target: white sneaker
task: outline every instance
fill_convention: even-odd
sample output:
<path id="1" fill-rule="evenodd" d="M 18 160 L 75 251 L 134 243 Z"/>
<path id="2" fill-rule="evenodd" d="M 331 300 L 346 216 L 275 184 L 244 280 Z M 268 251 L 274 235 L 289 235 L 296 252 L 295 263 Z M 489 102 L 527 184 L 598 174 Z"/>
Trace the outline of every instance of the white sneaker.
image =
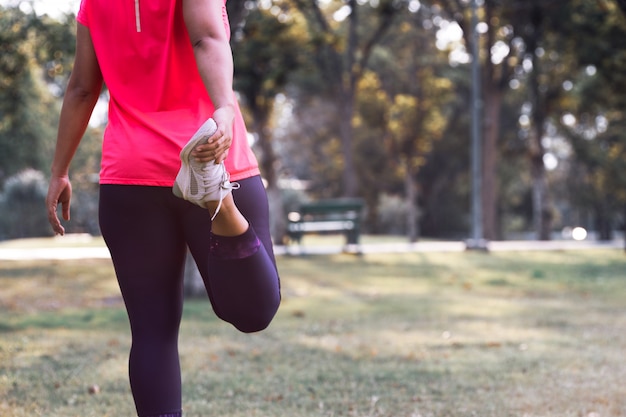
<path id="1" fill-rule="evenodd" d="M 212 217 L 212 221 L 220 210 L 222 201 L 231 190 L 239 188 L 239 183 L 230 183 L 228 174 L 223 163 L 217 164 L 212 161 L 204 163 L 197 161 L 191 157 L 191 152 L 198 146 L 207 142 L 209 137 L 215 133 L 217 127 L 213 119 L 208 119 L 198 130 L 180 152 L 181 167 L 177 175 L 173 189 L 173 194 L 206 209 L 206 203 L 213 201 L 218 201 L 218 206 Z"/>

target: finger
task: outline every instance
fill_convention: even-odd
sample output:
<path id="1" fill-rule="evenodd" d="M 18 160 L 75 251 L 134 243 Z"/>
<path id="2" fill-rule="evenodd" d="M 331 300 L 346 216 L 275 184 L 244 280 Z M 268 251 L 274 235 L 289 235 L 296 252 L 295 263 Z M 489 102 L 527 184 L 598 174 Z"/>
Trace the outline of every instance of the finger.
<path id="1" fill-rule="evenodd" d="M 216 158 L 215 163 L 218 164 L 222 163 L 227 158 L 228 154 L 228 149 L 226 149 L 223 153 L 222 152 L 218 158 Z"/>
<path id="2" fill-rule="evenodd" d="M 199 162 L 209 162 L 214 161 L 219 164 L 225 158 L 224 153 L 229 149 L 232 143 L 232 138 L 225 135 L 219 136 L 214 135 L 212 143 L 203 144 L 196 147 L 192 153 L 192 156 Z"/>
<path id="3" fill-rule="evenodd" d="M 210 162 L 214 160 L 215 160 L 215 156 L 216 152 L 213 151 L 210 151 L 206 152 L 200 153 L 194 156 L 195 160 L 202 163 Z"/>
<path id="4" fill-rule="evenodd" d="M 206 140 L 207 142 L 197 146 L 195 149 L 195 151 L 201 152 L 215 148 L 215 146 L 219 146 L 224 140 L 225 136 L 224 133 L 218 130 Z"/>
<path id="5" fill-rule="evenodd" d="M 53 230 L 55 234 L 64 235 L 64 229 L 60 222 L 60 221 L 56 213 L 56 205 L 48 208 L 48 220 L 51 225 Z"/>
<path id="6" fill-rule="evenodd" d="M 215 133 L 208 139 L 207 143 L 210 144 L 214 144 L 214 143 L 219 141 L 224 135 L 224 133 L 219 129 L 217 129 Z"/>
<path id="7" fill-rule="evenodd" d="M 58 225 L 54 230 L 56 234 L 63 236 L 65 233 L 64 227 L 59 224 Z"/>
<path id="8" fill-rule="evenodd" d="M 214 157 L 215 153 L 219 149 L 220 143 L 219 139 L 215 139 L 213 142 L 200 145 L 192 151 L 192 156 L 197 158 L 201 158 Z"/>
<path id="9" fill-rule="evenodd" d="M 62 205 L 62 215 L 64 220 L 69 221 L 70 219 L 70 203 L 68 202 L 63 202 Z"/>

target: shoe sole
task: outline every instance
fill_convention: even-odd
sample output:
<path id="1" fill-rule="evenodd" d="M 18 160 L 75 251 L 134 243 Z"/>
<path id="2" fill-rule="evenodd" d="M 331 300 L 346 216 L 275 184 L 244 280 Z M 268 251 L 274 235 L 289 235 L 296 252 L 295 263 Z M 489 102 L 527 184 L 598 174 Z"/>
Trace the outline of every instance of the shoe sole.
<path id="1" fill-rule="evenodd" d="M 182 149 L 179 155 L 182 165 L 177 176 L 180 175 L 181 171 L 189 165 L 189 159 L 192 151 L 198 146 L 208 142 L 208 138 L 214 134 L 217 130 L 217 126 L 214 120 L 210 118 L 199 128 L 189 141 Z M 172 191 L 175 196 L 179 198 L 184 198 L 182 191 L 178 185 L 177 181 L 175 181 Z"/>

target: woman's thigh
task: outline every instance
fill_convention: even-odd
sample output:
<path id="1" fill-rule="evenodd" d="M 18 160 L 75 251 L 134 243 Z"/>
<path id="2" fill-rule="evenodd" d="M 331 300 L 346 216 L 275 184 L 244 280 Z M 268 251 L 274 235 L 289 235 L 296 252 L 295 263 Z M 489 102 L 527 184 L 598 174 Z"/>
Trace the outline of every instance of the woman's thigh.
<path id="1" fill-rule="evenodd" d="M 169 321 L 175 326 L 182 312 L 182 282 L 185 254 L 186 250 L 181 220 L 178 212 L 180 204 L 169 188 L 119 185 L 102 185 L 100 189 L 100 209 L 99 214 L 101 231 L 110 251 L 118 280 L 132 324 L 136 320 L 148 321 L 157 317 Z"/>

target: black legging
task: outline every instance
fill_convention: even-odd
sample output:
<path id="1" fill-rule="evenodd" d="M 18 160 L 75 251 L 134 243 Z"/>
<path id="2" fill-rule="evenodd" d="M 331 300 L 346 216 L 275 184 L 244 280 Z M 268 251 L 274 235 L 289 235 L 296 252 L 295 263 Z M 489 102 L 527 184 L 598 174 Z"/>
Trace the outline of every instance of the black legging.
<path id="1" fill-rule="evenodd" d="M 213 309 L 219 317 L 245 332 L 260 331 L 269 325 L 280 303 L 280 285 L 270 236 L 267 197 L 259 176 L 239 181 L 241 188 L 232 192 L 236 205 L 252 226 L 247 235 L 256 233 L 262 244 L 256 253 L 243 259 L 231 260 L 220 259 L 209 253 L 211 220 L 208 211 L 174 196 L 170 188 L 126 185 L 101 185 L 99 215 L 101 231 L 110 251 L 131 326 L 132 344 L 129 361 L 130 384 L 139 417 L 181 412 L 181 377 L 177 343 L 183 303 L 183 276 L 186 248 L 189 247 L 204 281 Z"/>

